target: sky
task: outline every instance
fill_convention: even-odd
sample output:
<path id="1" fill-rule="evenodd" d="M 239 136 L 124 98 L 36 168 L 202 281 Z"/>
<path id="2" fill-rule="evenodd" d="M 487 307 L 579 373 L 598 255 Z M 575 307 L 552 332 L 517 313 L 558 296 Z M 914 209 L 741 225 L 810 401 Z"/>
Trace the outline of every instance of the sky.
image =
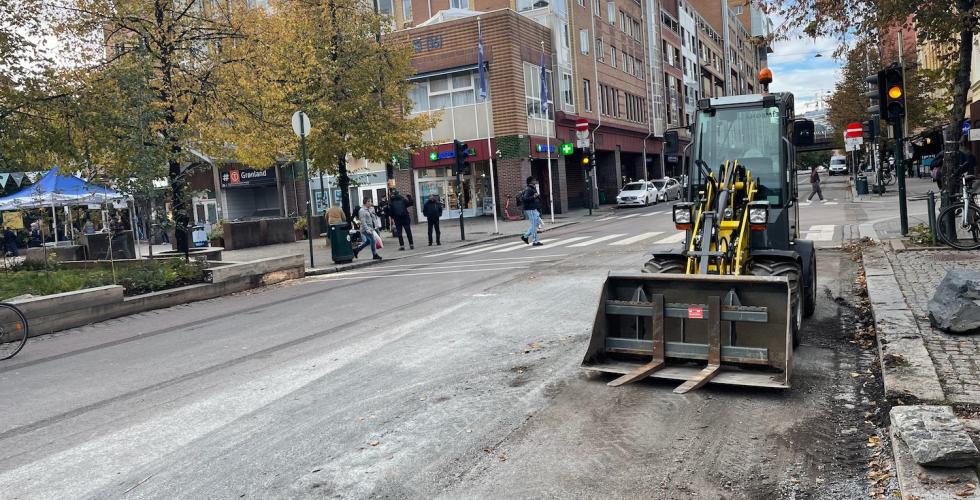
<path id="1" fill-rule="evenodd" d="M 769 54 L 769 66 L 773 73 L 773 82 L 770 87 L 771 91 L 793 92 L 798 110 L 802 104 L 815 101 L 817 95 L 832 92 L 841 72 L 843 61 L 834 58 L 833 53 L 839 44 L 836 39 L 821 37 L 815 39 L 795 32 L 788 35 L 788 39 L 779 41 L 773 44 L 773 53 Z"/>

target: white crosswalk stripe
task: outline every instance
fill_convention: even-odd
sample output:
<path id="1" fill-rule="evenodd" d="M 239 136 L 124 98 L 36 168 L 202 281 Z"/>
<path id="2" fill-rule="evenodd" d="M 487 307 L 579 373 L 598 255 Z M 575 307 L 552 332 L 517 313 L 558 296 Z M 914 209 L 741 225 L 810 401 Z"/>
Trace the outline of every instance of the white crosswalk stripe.
<path id="1" fill-rule="evenodd" d="M 801 231 L 801 234 L 807 239 L 814 241 L 832 241 L 835 233 L 836 227 L 835 225 L 814 225 L 805 230 Z"/>
<path id="2" fill-rule="evenodd" d="M 590 238 L 587 236 L 582 236 L 578 237 L 574 237 L 565 239 L 555 240 L 542 240 L 542 244 L 545 241 L 552 241 L 546 246 L 532 247 L 532 250 L 541 250 L 547 248 L 552 248 L 565 245 L 579 241 Z"/>
<path id="3" fill-rule="evenodd" d="M 653 243 L 664 244 L 677 243 L 682 242 L 686 236 L 686 232 L 680 232 L 659 240 Z"/>
<path id="4" fill-rule="evenodd" d="M 486 251 L 498 249 L 518 245 L 524 245 L 524 242 L 519 240 L 515 242 L 514 241 L 510 241 L 506 243 L 488 246 L 485 246 L 458 253 L 457 255 L 469 255 Z"/>
<path id="5" fill-rule="evenodd" d="M 617 218 L 614 216 L 609 216 L 607 217 L 602 218 L 595 220 L 598 222 L 602 222 L 612 220 Z"/>
<path id="6" fill-rule="evenodd" d="M 643 217 L 648 217 L 658 215 L 665 213 L 665 211 L 658 211 L 654 212 L 641 215 Z"/>
<path id="7" fill-rule="evenodd" d="M 528 246 L 522 243 L 521 241 L 521 245 L 494 250 L 490 251 L 490 253 L 501 253 L 510 252 L 524 248 Z M 552 238 L 550 239 L 543 239 L 539 240 L 543 245 L 546 243 L 552 242 L 556 239 Z M 531 248 L 544 248 L 542 247 L 535 247 L 531 246 Z"/>
<path id="8" fill-rule="evenodd" d="M 583 242 L 570 245 L 570 247 L 584 247 L 599 243 L 605 241 L 625 236 L 625 234 L 613 234 L 596 238 Z"/>
<path id="9" fill-rule="evenodd" d="M 464 252 L 471 253 L 475 253 L 479 251 L 486 250 L 490 248 L 496 246 L 492 244 L 482 244 L 475 246 L 469 246 L 462 248 L 445 252 L 426 255 L 422 256 L 424 258 L 430 258 L 451 255 L 457 254 L 461 254 Z"/>
<path id="10" fill-rule="evenodd" d="M 621 217 L 619 218 L 622 219 L 627 219 L 640 216 L 642 214 L 635 213 L 637 214 L 632 214 Z"/>
<path id="11" fill-rule="evenodd" d="M 649 232 L 641 234 L 636 236 L 611 243 L 610 246 L 621 246 L 628 245 L 649 239 L 664 233 L 660 231 L 654 232 Z"/>

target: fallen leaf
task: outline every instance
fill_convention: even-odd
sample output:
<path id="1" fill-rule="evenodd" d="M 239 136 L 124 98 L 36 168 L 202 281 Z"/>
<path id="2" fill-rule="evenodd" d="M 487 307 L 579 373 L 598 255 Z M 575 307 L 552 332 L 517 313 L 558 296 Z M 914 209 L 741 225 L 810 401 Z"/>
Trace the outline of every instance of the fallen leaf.
<path id="1" fill-rule="evenodd" d="M 850 372 L 850 377 L 851 375 L 854 379 L 855 378 L 860 376 L 860 373 L 856 372 Z"/>
<path id="2" fill-rule="evenodd" d="M 868 438 L 868 447 L 876 447 L 881 445 L 881 441 L 879 437 L 875 435 L 873 435 Z"/>
<path id="3" fill-rule="evenodd" d="M 378 446 L 381 442 L 378 440 L 370 440 L 368 444 L 374 447 Z"/>
<path id="4" fill-rule="evenodd" d="M 964 497 L 971 496 L 975 493 L 976 489 L 974 488 L 965 488 L 965 489 L 954 492 L 954 495 L 961 497 Z"/>

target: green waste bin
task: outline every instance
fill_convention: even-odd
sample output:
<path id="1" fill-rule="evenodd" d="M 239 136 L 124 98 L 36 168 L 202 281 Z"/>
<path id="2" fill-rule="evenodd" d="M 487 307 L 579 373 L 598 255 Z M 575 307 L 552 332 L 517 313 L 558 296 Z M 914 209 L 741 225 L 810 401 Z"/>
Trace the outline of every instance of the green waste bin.
<path id="1" fill-rule="evenodd" d="M 334 263 L 351 263 L 354 257 L 349 231 L 350 226 L 346 223 L 340 224 L 330 224 L 328 233 L 331 249 L 332 259 Z"/>
<path id="2" fill-rule="evenodd" d="M 859 174 L 856 178 L 856 184 L 855 182 L 856 191 L 858 195 L 867 195 L 869 191 L 868 188 L 868 184 L 867 177 Z"/>

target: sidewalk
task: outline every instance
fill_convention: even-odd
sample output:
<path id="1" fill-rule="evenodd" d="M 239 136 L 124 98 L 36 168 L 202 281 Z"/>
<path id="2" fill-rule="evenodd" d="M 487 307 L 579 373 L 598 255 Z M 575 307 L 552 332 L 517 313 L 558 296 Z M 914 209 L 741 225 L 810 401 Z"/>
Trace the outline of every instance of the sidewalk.
<path id="1" fill-rule="evenodd" d="M 459 219 L 440 221 L 442 246 L 428 246 L 427 223 L 413 224 L 412 229 L 415 248 L 411 250 L 404 234 L 405 251 L 398 251 L 398 241 L 389 230 L 381 233 L 384 248 L 378 251 L 385 261 L 393 260 L 508 238 L 515 239 L 527 229 L 529 223 L 524 220 L 508 221 L 498 217 L 498 233 L 494 233 L 494 222 L 492 217 L 485 216 L 464 219 L 465 241 L 460 241 Z M 330 247 L 325 237 L 319 237 L 313 241 L 313 266 L 310 262 L 309 243 L 306 239 L 290 243 L 261 246 L 222 252 L 222 260 L 232 262 L 246 262 L 271 257 L 290 255 L 302 255 L 306 258 L 307 275 L 327 274 L 370 265 L 380 262 L 372 260 L 369 249 L 365 249 L 360 258 L 348 264 L 335 265 L 332 260 Z M 554 225 L 547 214 L 542 216 L 542 232 L 589 220 L 594 220 L 612 213 L 612 206 L 605 206 L 595 210 L 589 217 L 587 209 L 574 209 L 562 214 L 556 214 Z M 170 245 L 153 245 L 154 253 L 170 250 Z M 148 248 L 144 243 L 141 250 L 145 256 Z"/>
<path id="2" fill-rule="evenodd" d="M 950 335 L 933 328 L 929 322 L 928 303 L 948 270 L 959 266 L 980 269 L 980 252 L 963 252 L 951 250 L 917 249 L 894 250 L 886 245 L 867 248 L 862 253 L 870 306 L 873 312 L 886 397 L 891 406 L 891 436 L 897 476 L 904 498 L 937 499 L 962 497 L 976 498 L 978 478 L 976 465 L 969 467 L 928 467 L 920 465 L 922 456 L 930 454 L 943 455 L 954 449 L 959 452 L 980 440 L 980 421 L 976 412 L 980 405 L 980 336 Z M 948 416 L 930 420 L 944 411 Z"/>

